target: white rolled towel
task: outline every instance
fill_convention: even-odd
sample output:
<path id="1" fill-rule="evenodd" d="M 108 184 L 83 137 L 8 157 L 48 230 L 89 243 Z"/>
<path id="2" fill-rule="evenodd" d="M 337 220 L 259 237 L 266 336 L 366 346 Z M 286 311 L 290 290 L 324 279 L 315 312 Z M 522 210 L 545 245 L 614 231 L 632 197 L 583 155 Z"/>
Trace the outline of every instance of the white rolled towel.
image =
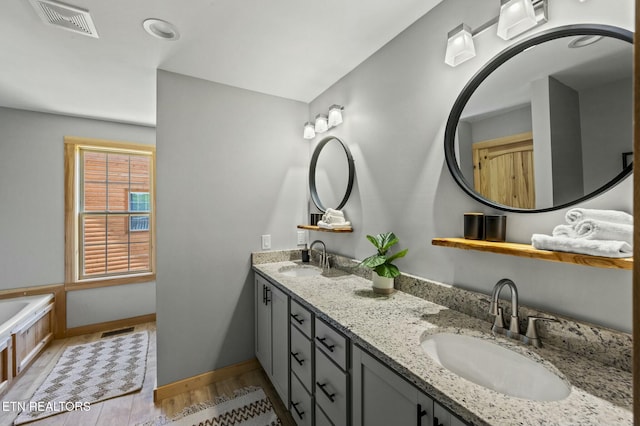
<path id="1" fill-rule="evenodd" d="M 633 225 L 610 222 L 592 219 L 587 219 L 579 222 L 574 225 L 576 234 L 576 238 L 582 238 L 594 240 L 606 240 L 623 241 L 633 246 Z"/>
<path id="2" fill-rule="evenodd" d="M 552 231 L 552 236 L 557 236 L 575 238 L 577 237 L 577 233 L 574 225 L 562 224 L 560 224 L 555 227 Z"/>
<path id="3" fill-rule="evenodd" d="M 345 218 L 340 216 L 336 216 L 325 214 L 322 219 L 326 223 L 333 223 L 331 224 L 343 223 L 345 222 Z"/>
<path id="4" fill-rule="evenodd" d="M 332 216 L 343 217 L 344 219 L 344 213 L 340 210 L 333 209 L 331 208 L 327 208 L 326 213 Z"/>
<path id="5" fill-rule="evenodd" d="M 633 225 L 633 216 L 625 212 L 614 210 L 586 209 L 584 208 L 574 208 L 567 211 L 565 218 L 568 224 L 575 224 L 580 221 L 588 219 L 592 219 L 616 223 Z"/>
<path id="6" fill-rule="evenodd" d="M 580 238 L 574 238 L 559 236 L 552 236 L 541 234 L 532 234 L 532 246 L 537 249 L 578 253 L 604 257 L 621 258 L 631 257 L 633 253 L 631 245 L 623 241 L 601 240 L 592 240 Z"/>
<path id="7" fill-rule="evenodd" d="M 332 224 L 334 223 L 328 223 L 323 221 L 318 221 L 318 225 L 320 228 L 329 229 L 339 230 L 344 229 L 351 229 L 351 223 L 348 221 L 344 221 L 340 223 Z"/>

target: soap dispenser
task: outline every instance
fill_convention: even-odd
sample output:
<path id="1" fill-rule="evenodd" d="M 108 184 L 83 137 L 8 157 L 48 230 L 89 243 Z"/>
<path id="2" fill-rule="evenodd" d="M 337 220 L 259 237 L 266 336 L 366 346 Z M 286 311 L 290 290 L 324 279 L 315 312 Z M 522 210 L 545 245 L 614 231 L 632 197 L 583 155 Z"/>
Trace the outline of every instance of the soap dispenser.
<path id="1" fill-rule="evenodd" d="M 309 250 L 307 246 L 307 244 L 305 244 L 304 249 L 301 250 L 301 256 L 302 262 L 307 263 L 308 263 L 310 259 L 309 254 Z"/>

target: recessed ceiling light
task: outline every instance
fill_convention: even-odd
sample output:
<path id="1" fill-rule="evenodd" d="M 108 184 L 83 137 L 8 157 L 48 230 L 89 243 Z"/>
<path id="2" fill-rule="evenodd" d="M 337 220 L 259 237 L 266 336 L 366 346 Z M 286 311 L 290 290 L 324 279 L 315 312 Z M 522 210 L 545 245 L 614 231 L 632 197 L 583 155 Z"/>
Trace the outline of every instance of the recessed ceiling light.
<path id="1" fill-rule="evenodd" d="M 157 38 L 165 40 L 177 40 L 181 37 L 176 27 L 171 23 L 160 19 L 150 18 L 143 21 L 143 27 L 147 33 Z"/>
<path id="2" fill-rule="evenodd" d="M 595 43 L 601 40 L 604 36 L 596 35 L 586 35 L 584 36 L 578 37 L 572 40 L 568 45 L 569 48 L 579 48 L 587 46 Z"/>

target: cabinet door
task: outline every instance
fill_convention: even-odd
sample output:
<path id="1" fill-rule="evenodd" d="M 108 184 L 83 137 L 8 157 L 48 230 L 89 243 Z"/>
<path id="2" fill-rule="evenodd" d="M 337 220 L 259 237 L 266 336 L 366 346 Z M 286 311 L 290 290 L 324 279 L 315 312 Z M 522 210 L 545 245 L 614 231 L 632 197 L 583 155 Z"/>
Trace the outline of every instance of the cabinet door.
<path id="1" fill-rule="evenodd" d="M 353 426 L 384 426 L 388 425 L 409 426 L 419 425 L 424 426 L 432 426 L 433 406 L 432 400 L 381 363 L 354 345 L 352 353 L 353 376 Z"/>
<path id="2" fill-rule="evenodd" d="M 446 409 L 436 402 L 434 404 L 434 426 L 465 426 L 466 423 L 459 419 L 453 415 Z"/>
<path id="3" fill-rule="evenodd" d="M 271 304 L 267 303 L 268 297 L 268 282 L 257 274 L 255 277 L 255 340 L 256 356 L 266 373 L 270 376 L 272 373 L 271 348 Z"/>
<path id="4" fill-rule="evenodd" d="M 273 384 L 281 398 L 285 402 L 289 400 L 288 390 L 289 378 L 289 326 L 288 297 L 284 293 L 274 286 L 270 286 L 269 296 L 267 300 L 271 307 L 272 333 L 272 340 L 271 344 L 272 352 L 272 370 L 271 377 Z"/>

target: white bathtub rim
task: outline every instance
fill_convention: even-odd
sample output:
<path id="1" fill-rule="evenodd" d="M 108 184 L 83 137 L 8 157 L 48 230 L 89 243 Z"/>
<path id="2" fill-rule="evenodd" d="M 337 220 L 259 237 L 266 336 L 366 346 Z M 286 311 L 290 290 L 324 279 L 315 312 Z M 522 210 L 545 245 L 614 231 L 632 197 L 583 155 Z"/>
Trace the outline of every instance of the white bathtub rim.
<path id="1" fill-rule="evenodd" d="M 27 301 L 29 303 L 15 315 L 5 322 L 0 325 L 0 342 L 4 342 L 8 338 L 17 331 L 22 324 L 27 321 L 33 316 L 39 314 L 42 309 L 47 306 L 54 297 L 53 293 L 46 294 L 31 296 L 25 296 L 14 298 L 4 299 L 0 299 L 0 310 L 3 302 L 16 302 Z"/>

